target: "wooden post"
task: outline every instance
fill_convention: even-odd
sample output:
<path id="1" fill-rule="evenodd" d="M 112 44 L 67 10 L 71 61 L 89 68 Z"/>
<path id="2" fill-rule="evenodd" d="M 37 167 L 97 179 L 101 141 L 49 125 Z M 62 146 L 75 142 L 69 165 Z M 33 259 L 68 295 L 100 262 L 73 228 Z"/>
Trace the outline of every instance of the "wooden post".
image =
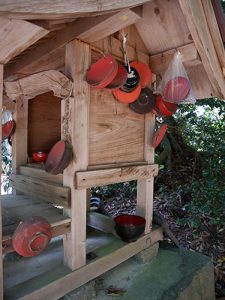
<path id="1" fill-rule="evenodd" d="M 137 206 L 136 213 L 142 216 L 146 219 L 145 234 L 146 234 L 150 232 L 152 228 L 153 206 L 153 193 L 154 177 L 152 176 L 151 178 L 147 179 L 141 179 L 137 180 Z M 152 138 L 154 130 L 155 124 L 155 118 L 153 114 L 149 114 L 145 115 L 145 139 L 144 158 L 146 162 L 150 163 L 154 163 L 154 149 L 151 145 Z"/>
<path id="2" fill-rule="evenodd" d="M 3 300 L 3 270 L 2 251 L 2 208 L 1 195 L 0 197 L 0 246 L 1 244 L 0 251 L 0 300 Z M 4 67 L 1 63 L 0 65 L 0 121 L 2 118 L 2 113 L 3 95 L 3 73 Z M 0 131 L 0 141 L 2 141 L 2 131 Z M 0 149 L 0 158 L 2 154 L 1 151 L 1 147 Z M 0 176 L 2 171 L 0 165 Z"/>
<path id="3" fill-rule="evenodd" d="M 28 132 L 28 100 L 23 99 L 23 96 L 21 96 L 16 99 L 15 112 L 14 118 L 16 122 L 16 130 L 14 136 L 13 134 L 12 155 L 12 169 L 15 174 L 18 172 L 18 168 L 22 165 L 27 163 L 28 153 L 27 154 Z"/>
<path id="4" fill-rule="evenodd" d="M 74 186 L 74 180 L 75 172 L 78 171 L 86 170 L 88 165 L 88 113 L 90 94 L 90 88 L 84 79 L 85 73 L 90 64 L 91 56 L 90 46 L 88 45 L 76 40 L 72 40 L 66 47 L 65 70 L 68 77 L 72 79 L 73 83 L 73 96 L 66 100 L 63 100 L 63 110 L 64 116 L 62 121 L 63 133 L 64 137 L 72 143 L 74 154 L 73 160 L 63 174 L 63 185 L 71 187 L 71 209 L 67 212 L 71 218 L 71 233 L 67 234 L 64 239 L 64 263 L 73 270 L 81 267 L 86 264 L 86 189 L 77 190 Z"/>

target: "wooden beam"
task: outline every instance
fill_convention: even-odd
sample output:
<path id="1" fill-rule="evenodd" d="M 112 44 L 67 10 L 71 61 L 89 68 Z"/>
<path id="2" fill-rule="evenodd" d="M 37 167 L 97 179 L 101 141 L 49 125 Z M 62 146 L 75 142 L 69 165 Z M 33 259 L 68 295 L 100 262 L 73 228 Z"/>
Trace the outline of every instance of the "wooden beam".
<path id="1" fill-rule="evenodd" d="M 201 64 L 201 61 L 194 43 L 192 43 L 187 45 L 166 51 L 159 54 L 151 55 L 149 64 L 151 69 L 155 74 L 159 74 L 165 71 L 169 65 L 174 55 L 177 50 L 181 53 L 182 57 L 182 62 L 183 62 L 185 66 L 190 66 L 197 65 Z"/>
<path id="2" fill-rule="evenodd" d="M 153 207 L 153 198 L 154 180 L 153 176 L 149 178 L 141 178 L 137 180 L 137 202 L 136 213 L 144 217 L 146 221 L 145 229 L 145 233 L 148 234 L 152 229 Z M 155 127 L 155 116 L 151 113 L 145 115 L 145 136 L 144 157 L 145 161 L 149 164 L 154 164 L 154 149 L 151 143 Z M 159 166 L 155 165 L 157 170 Z"/>
<path id="3" fill-rule="evenodd" d="M 44 36 L 48 34 L 48 31 L 38 26 L 22 20 L 12 20 L 4 18 L 0 18 L 0 38 L 1 42 L 0 47 L 0 63 L 5 64 L 9 61 L 14 57 L 33 44 L 38 40 Z"/>
<path id="4" fill-rule="evenodd" d="M 140 18 L 140 10 L 131 10 L 127 9 L 118 13 L 89 18 L 83 18 L 67 24 L 62 30 L 58 30 L 55 34 L 48 38 L 45 43 L 40 44 L 39 46 L 31 50 L 25 55 L 17 62 L 7 67 L 5 76 L 18 72 L 23 68 L 32 63 L 38 60 L 43 56 L 50 53 L 63 46 L 67 43 L 76 38 L 87 41 L 96 41 L 101 39 L 127 26 L 128 22 L 133 23 Z"/>
<path id="5" fill-rule="evenodd" d="M 212 4 L 214 9 L 217 21 L 220 31 L 223 42 L 225 43 L 225 20 L 224 13 L 221 1 L 215 0 L 211 0 L 211 4 Z"/>
<path id="6" fill-rule="evenodd" d="M 202 3 L 204 10 L 206 18 L 215 49 L 220 63 L 222 69 L 225 68 L 225 50 L 224 45 L 222 39 L 222 32 L 220 35 L 220 32 L 217 21 L 212 4 L 212 0 L 203 0 Z M 224 33 L 224 43 L 225 41 L 225 13 L 223 13 L 224 27 L 223 29 Z M 218 5 L 220 5 L 219 1 L 217 1 Z"/>
<path id="7" fill-rule="evenodd" d="M 0 119 L 2 119 L 2 115 L 3 99 L 3 75 L 4 67 L 1 63 L 0 65 Z M 0 247 L 0 300 L 3 300 L 3 264 L 2 247 Z M 0 245 L 2 245 L 2 197 L 0 194 Z M 2 143 L 2 130 L 0 133 L 0 140 Z M 2 165 L 1 163 L 0 170 L 0 176 L 1 178 L 2 169 Z M 2 157 L 2 149 L 0 149 L 0 157 Z"/>
<path id="8" fill-rule="evenodd" d="M 63 296 L 69 292 L 77 288 L 110 270 L 132 257 L 141 251 L 153 245 L 158 241 L 163 239 L 162 228 L 156 228 L 149 234 L 141 237 L 135 242 L 126 244 L 118 240 L 113 242 L 113 245 L 107 245 L 98 251 L 104 253 L 103 255 L 77 270 L 68 274 L 64 272 L 61 277 L 43 286 L 43 283 L 48 282 L 53 278 L 52 274 L 53 270 L 46 274 L 42 274 L 40 281 L 36 278 L 27 285 L 28 283 L 22 284 L 20 291 L 18 287 L 10 288 L 10 292 L 11 296 L 17 292 L 17 297 L 22 300 L 39 299 L 43 299 L 54 300 Z M 30 287 L 33 282 L 34 290 L 28 290 L 26 295 L 25 293 L 27 286 Z"/>
<path id="9" fill-rule="evenodd" d="M 81 16 L 96 15 L 101 15 L 99 14 L 110 12 L 140 5 L 149 1 L 150 0 L 124 0 L 122 1 L 112 0 L 102 1 L 100 4 L 99 1 L 81 0 L 65 0 L 54 2 L 53 6 L 51 0 L 42 0 L 37 3 L 31 0 L 20 0 L 19 2 L 16 0 L 2 0 L 0 8 L 0 15 L 5 15 L 11 18 L 24 19 L 48 19 L 60 19 L 77 17 Z"/>
<path id="10" fill-rule="evenodd" d="M 76 172 L 75 185 L 77 189 L 89 188 L 94 186 L 98 186 L 117 183 L 127 181 L 150 178 L 151 177 L 157 175 L 158 167 L 157 165 L 145 165 L 143 166 L 133 166 L 125 167 L 110 169 L 106 169 L 91 171 Z"/>
<path id="11" fill-rule="evenodd" d="M 116 32 L 126 27 L 135 23 L 141 18 L 142 10 L 138 8 L 139 9 L 125 9 L 109 17 L 104 21 L 100 23 L 98 21 L 88 30 L 78 36 L 78 38 L 85 42 L 92 43 L 100 40 L 111 35 Z M 87 26 L 86 21 L 81 19 L 80 22 L 80 26 L 83 27 Z"/>
<path id="12" fill-rule="evenodd" d="M 5 81 L 4 84 L 5 91 L 8 97 L 13 100 L 19 98 L 17 97 L 22 97 L 26 100 L 31 99 L 40 94 L 45 93 L 49 91 L 53 91 L 54 95 L 60 98 L 64 98 L 69 96 L 72 91 L 72 82 L 65 75 L 58 71 L 54 70 L 48 70 L 31 75 L 15 81 Z"/>
<path id="13" fill-rule="evenodd" d="M 67 187 L 51 182 L 50 182 L 36 178 L 28 177 L 30 176 L 25 176 L 20 174 L 16 175 L 17 174 L 11 174 L 10 176 L 10 180 L 12 184 L 15 189 L 20 191 L 27 195 L 35 195 L 40 199 L 47 202 L 54 203 L 61 206 L 66 207 L 68 207 L 68 203 L 70 200 L 70 189 Z"/>
<path id="14" fill-rule="evenodd" d="M 71 78 L 74 82 L 73 89 L 74 98 L 67 99 L 62 101 L 62 134 L 63 137 L 70 141 L 74 148 L 74 157 L 70 164 L 63 173 L 63 184 L 71 188 L 71 209 L 67 212 L 71 218 L 71 233 L 66 235 L 64 239 L 64 263 L 73 270 L 84 266 L 86 262 L 86 189 L 78 190 L 74 188 L 74 175 L 76 171 L 86 170 L 88 165 L 88 136 L 89 114 L 90 87 L 84 79 L 84 75 L 90 64 L 91 58 L 91 51 L 89 46 L 79 41 L 75 40 L 66 45 L 65 71 L 67 76 Z"/>
<path id="15" fill-rule="evenodd" d="M 225 98 L 225 81 L 219 61 L 217 55 L 210 32 L 207 21 L 203 6 L 201 1 L 191 0 L 179 0 L 180 5 L 183 13 L 185 17 L 194 42 L 197 49 L 201 58 L 202 62 L 213 88 L 216 92 L 216 96 L 220 98 Z"/>

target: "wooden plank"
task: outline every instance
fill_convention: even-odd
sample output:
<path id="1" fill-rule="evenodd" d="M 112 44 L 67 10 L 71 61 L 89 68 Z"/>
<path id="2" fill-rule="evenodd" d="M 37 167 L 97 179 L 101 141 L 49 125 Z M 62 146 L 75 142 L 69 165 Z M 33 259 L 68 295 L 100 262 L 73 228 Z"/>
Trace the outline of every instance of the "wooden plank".
<path id="1" fill-rule="evenodd" d="M 150 232 L 152 228 L 153 208 L 153 197 L 154 179 L 153 177 L 145 179 L 141 178 L 137 180 L 137 202 L 136 213 L 144 217 L 146 221 L 145 230 L 146 234 Z M 155 125 L 155 116 L 152 114 L 146 114 L 145 117 L 145 131 L 144 154 L 144 158 L 146 162 L 153 164 L 154 162 L 154 149 L 151 142 L 154 133 Z M 157 168 L 158 171 L 158 165 Z"/>
<path id="2" fill-rule="evenodd" d="M 215 13 L 217 21 L 220 31 L 223 42 L 225 42 L 225 21 L 224 12 L 222 7 L 222 3 L 220 1 L 216 0 L 211 0 L 211 2 L 213 6 Z"/>
<path id="3" fill-rule="evenodd" d="M 106 233 L 113 233 L 115 225 L 115 223 L 112 218 L 99 213 L 94 212 L 90 212 L 87 216 L 87 225 L 98 230 L 102 231 Z"/>
<path id="4" fill-rule="evenodd" d="M 31 0 L 26 1 L 6 0 L 1 0 L 0 15 L 5 15 L 11 18 L 26 19 L 48 19 L 58 19 L 71 18 L 79 16 L 96 15 L 113 11 L 120 10 L 124 8 L 137 6 L 149 1 L 150 0 L 125 0 L 121 1 L 113 0 L 104 1 L 99 4 L 99 1 L 82 0 L 84 1 L 78 0 L 64 0 L 57 2 L 52 5 L 52 0 L 41 0 L 36 3 Z"/>
<path id="5" fill-rule="evenodd" d="M 135 23 L 141 18 L 142 10 L 138 8 L 139 9 L 124 9 L 108 18 L 104 21 L 100 23 L 98 22 L 97 21 L 97 25 L 93 24 L 91 28 L 78 36 L 78 38 L 85 42 L 92 43 L 107 37 L 120 30 L 130 25 Z M 80 22 L 79 26 L 84 27 L 86 23 L 86 27 L 87 25 L 86 20 L 81 19 Z"/>
<path id="6" fill-rule="evenodd" d="M 153 245 L 158 241 L 163 239 L 162 230 L 158 228 L 151 232 L 151 233 L 140 238 L 135 242 L 127 244 L 120 241 L 116 242 L 114 241 L 111 246 L 110 244 L 95 252 L 100 256 L 103 252 L 105 255 L 91 262 L 85 266 L 75 271 L 68 274 L 64 272 L 61 277 L 43 287 L 43 280 L 42 280 L 42 285 L 37 283 L 37 277 L 36 280 L 36 290 L 29 290 L 27 295 L 24 293 L 26 289 L 25 284 L 21 285 L 21 287 L 13 288 L 11 289 L 10 294 L 14 293 L 14 294 L 18 295 L 20 300 L 40 299 L 44 299 L 53 300 L 57 298 L 63 296 L 70 291 L 75 289 L 115 267 L 141 251 Z M 51 278 L 50 273 L 46 274 L 46 277 Z M 29 282 L 29 288 L 33 282 Z M 58 274 L 57 270 L 55 273 Z"/>
<path id="7" fill-rule="evenodd" d="M 31 99 L 40 94 L 45 93 L 49 91 L 53 91 L 54 95 L 60 98 L 68 97 L 71 93 L 72 83 L 65 75 L 58 71 L 54 70 L 48 70 L 31 75 L 15 81 L 5 81 L 4 83 L 5 91 L 8 97 L 13 100 L 17 98 L 23 96 L 25 100 Z"/>
<path id="8" fill-rule="evenodd" d="M 61 139 L 61 99 L 54 96 L 52 92 L 39 95 L 34 98 L 29 100 L 28 107 L 28 154 L 31 158 L 32 153 L 40 151 L 48 153 L 53 146 L 57 142 Z M 54 177 L 55 175 L 51 176 Z"/>
<path id="9" fill-rule="evenodd" d="M 103 51 L 104 50 L 107 52 L 112 53 L 115 58 L 119 60 L 124 60 L 123 54 L 121 50 L 121 45 L 122 47 L 121 41 L 113 37 L 111 37 L 109 41 L 109 38 L 98 41 L 91 44 L 91 48 L 94 50 L 99 50 Z M 136 52 L 134 47 L 128 45 L 127 46 L 127 50 L 128 56 L 130 61 L 135 60 L 137 59 L 137 55 L 138 55 L 138 60 L 147 64 L 149 64 L 149 55 L 146 54 L 140 51 L 138 51 Z"/>
<path id="10" fill-rule="evenodd" d="M 3 97 L 3 77 L 4 67 L 1 63 L 0 65 L 0 119 L 2 119 Z M 0 300 L 3 300 L 3 271 L 2 248 L 0 247 Z M 2 196 L 0 195 L 0 233 L 0 245 L 2 244 Z M 0 133 L 0 140 L 2 143 L 2 130 Z M 2 168 L 2 164 L 0 167 L 0 176 L 1 178 Z M 2 157 L 2 149 L 0 149 L 0 157 Z"/>
<path id="11" fill-rule="evenodd" d="M 21 174 L 25 176 L 34 177 L 32 178 L 37 178 L 48 181 L 57 183 L 62 185 L 63 181 L 63 177 L 62 174 L 54 175 L 48 173 L 43 169 L 32 167 L 30 167 L 25 165 L 19 167 L 19 174 Z"/>
<path id="12" fill-rule="evenodd" d="M 53 229 L 53 234 L 52 236 L 53 238 L 59 236 L 64 235 L 70 232 L 70 225 L 71 221 L 68 217 L 68 219 L 63 220 L 53 223 L 51 223 L 52 231 Z M 11 235 L 3 236 L 2 239 L 2 248 L 3 254 L 14 252 L 14 250 L 12 246 L 12 233 Z"/>
<path id="13" fill-rule="evenodd" d="M 200 65 L 192 67 L 188 67 L 186 70 L 191 83 L 192 88 L 194 96 L 197 98 L 195 99 L 203 99 L 215 97 L 217 96 L 217 94 L 214 90 L 205 70 L 202 64 L 200 64 Z"/>
<path id="14" fill-rule="evenodd" d="M 201 1 L 191 0 L 179 0 L 180 5 L 183 13 L 186 19 L 188 26 L 193 38 L 196 47 L 198 51 L 205 69 L 208 77 L 216 94 L 217 97 L 224 98 L 225 96 L 225 80 L 217 56 L 216 52 L 210 32 L 204 10 Z"/>
<path id="15" fill-rule="evenodd" d="M 89 188 L 91 187 L 117 183 L 127 181 L 136 180 L 141 178 L 144 179 L 157 175 L 158 167 L 157 165 L 148 165 L 144 166 L 134 166 L 124 167 L 112 169 L 107 169 L 91 171 L 76 172 L 75 183 L 76 188 L 79 189 Z"/>
<path id="16" fill-rule="evenodd" d="M 92 89 L 91 92 L 90 111 L 89 132 L 89 166 L 94 165 L 125 163 L 133 162 L 134 165 L 136 161 L 144 161 L 144 129 L 145 125 L 144 120 L 144 116 L 131 111 L 128 105 L 125 105 L 114 98 L 111 91 L 104 89 L 100 91 Z"/>
<path id="17" fill-rule="evenodd" d="M 207 22 L 216 52 L 222 69 L 225 68 L 225 51 L 223 41 L 224 43 L 225 41 L 225 12 L 223 13 L 224 27 L 223 29 L 224 33 L 221 32 L 221 35 L 220 32 L 219 27 L 217 26 L 221 25 L 217 23 L 217 20 L 214 11 L 213 5 L 211 0 L 203 0 L 202 3 L 204 10 Z M 224 34 L 224 41 L 222 39 L 222 34 Z M 218 5 L 220 5 L 219 1 L 217 1 Z M 222 6 L 221 9 L 222 11 Z"/>
<path id="18" fill-rule="evenodd" d="M 9 61 L 14 57 L 33 44 L 48 33 L 48 31 L 38 26 L 23 20 L 12 20 L 5 18 L 0 17 L 0 37 L 1 41 L 0 48 L 0 63 L 5 64 Z"/>
<path id="19" fill-rule="evenodd" d="M 63 115 L 62 119 L 65 124 L 65 130 L 62 130 L 64 138 L 70 141 L 74 148 L 74 158 L 63 174 L 63 184 L 67 186 L 71 187 L 71 210 L 68 212 L 71 218 L 71 233 L 64 238 L 64 263 L 73 270 L 82 267 L 86 262 L 86 190 L 84 189 L 80 190 L 74 189 L 74 175 L 76 171 L 86 170 L 88 165 L 88 125 L 89 113 L 90 87 L 84 79 L 84 75 L 90 64 L 91 56 L 90 47 L 82 42 L 75 40 L 66 45 L 66 56 L 65 60 L 66 64 L 65 69 L 68 76 L 74 81 L 73 92 L 74 97 L 63 101 L 63 107 L 62 111 Z"/>
<path id="20" fill-rule="evenodd" d="M 35 178 L 28 177 L 28 176 L 12 174 L 10 177 L 10 181 L 11 181 L 14 188 L 26 194 L 33 196 L 35 196 L 47 202 L 49 202 L 66 207 L 68 207 L 68 203 L 70 200 L 70 189 L 67 187 L 62 186 L 54 183 L 53 182 L 49 182 Z"/>
<path id="21" fill-rule="evenodd" d="M 172 60 L 173 57 L 177 50 L 181 53 L 182 57 L 182 61 L 185 67 L 188 66 L 198 65 L 201 64 L 200 58 L 199 58 L 197 50 L 194 44 L 195 43 L 192 43 L 187 45 L 176 48 L 178 49 L 173 49 L 163 52 L 159 54 L 151 55 L 149 64 L 151 69 L 155 74 L 159 74 L 164 72 L 167 68 Z"/>
<path id="22" fill-rule="evenodd" d="M 12 169 L 13 173 L 17 173 L 19 166 L 20 166 L 27 163 L 27 157 L 28 159 L 27 150 L 27 139 L 28 133 L 27 135 L 28 119 L 28 100 L 23 99 L 23 97 L 20 97 L 16 99 L 15 111 L 14 118 L 16 122 L 16 130 L 13 136 L 12 147 Z"/>
<path id="23" fill-rule="evenodd" d="M 143 14 L 142 18 L 135 24 L 140 35 L 151 55 L 158 54 L 167 51 L 171 49 L 177 48 L 192 42 L 192 38 L 177 0 L 163 1 L 154 0 L 147 3 L 143 5 Z"/>

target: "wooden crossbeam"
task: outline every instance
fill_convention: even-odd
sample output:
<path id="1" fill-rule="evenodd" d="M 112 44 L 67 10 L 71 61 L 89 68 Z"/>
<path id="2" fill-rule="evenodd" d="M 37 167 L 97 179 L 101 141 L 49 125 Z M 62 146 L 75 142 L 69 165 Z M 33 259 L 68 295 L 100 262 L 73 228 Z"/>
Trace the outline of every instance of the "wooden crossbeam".
<path id="1" fill-rule="evenodd" d="M 150 0 L 125 0 L 121 1 L 113 0 L 102 1 L 99 4 L 99 1 L 81 0 L 67 0 L 55 1 L 53 6 L 52 0 L 42 0 L 37 2 L 30 0 L 20 0 L 19 2 L 16 0 L 11 0 L 10 2 L 7 0 L 1 0 L 0 15 L 5 15 L 11 18 L 24 19 L 48 19 L 59 19 L 79 17 L 79 16 L 98 15 L 109 12 L 120 10 L 128 7 L 132 7 L 140 5 L 149 1 Z"/>
<path id="2" fill-rule="evenodd" d="M 68 23 L 62 30 L 58 30 L 55 35 L 46 40 L 46 42 L 41 44 L 37 47 L 31 50 L 25 55 L 17 62 L 13 64 L 8 66 L 5 71 L 5 77 L 20 71 L 22 68 L 26 67 L 36 61 L 40 59 L 47 54 L 50 55 L 50 53 L 63 46 L 67 43 L 76 38 L 83 40 L 87 42 L 93 42 L 101 39 L 127 26 L 136 22 L 140 17 L 140 10 L 134 9 L 136 10 L 125 9 L 118 13 L 88 18 L 82 18 L 73 22 Z"/>
<path id="3" fill-rule="evenodd" d="M 158 167 L 157 165 L 144 165 L 140 166 L 133 166 L 110 169 L 97 170 L 93 171 L 76 172 L 75 181 L 75 185 L 77 189 L 81 189 L 110 184 L 140 179 L 146 179 L 157 175 Z"/>
<path id="4" fill-rule="evenodd" d="M 215 92 L 215 96 L 225 99 L 225 80 L 222 71 L 213 42 L 209 27 L 202 3 L 202 1 L 190 0 L 179 0 L 180 5 L 183 13 L 185 17 L 194 42 L 199 54 L 209 79 Z"/>
<path id="5" fill-rule="evenodd" d="M 169 65 L 176 51 L 180 52 L 182 56 L 182 62 L 183 62 L 185 66 L 192 66 L 201 64 L 201 61 L 194 43 L 191 43 L 184 46 L 180 47 L 176 49 L 168 50 L 168 51 L 150 56 L 150 65 L 151 69 L 155 74 L 159 74 L 165 71 Z"/>
<path id="6" fill-rule="evenodd" d="M 15 81 L 4 82 L 5 91 L 8 97 L 13 100 L 18 98 L 22 96 L 25 100 L 31 99 L 40 94 L 45 93 L 49 91 L 53 91 L 55 96 L 62 98 L 68 97 L 71 94 L 72 84 L 71 80 L 66 77 L 65 75 L 58 71 L 54 70 L 48 70 L 31 75 Z"/>
<path id="7" fill-rule="evenodd" d="M 38 40 L 48 34 L 49 31 L 36 25 L 30 23 L 26 21 L 20 20 L 12 20 L 5 18 L 0 18 L 0 41 L 1 39 L 0 48 L 0 63 L 5 64 L 9 61 L 14 57 L 33 44 Z"/>

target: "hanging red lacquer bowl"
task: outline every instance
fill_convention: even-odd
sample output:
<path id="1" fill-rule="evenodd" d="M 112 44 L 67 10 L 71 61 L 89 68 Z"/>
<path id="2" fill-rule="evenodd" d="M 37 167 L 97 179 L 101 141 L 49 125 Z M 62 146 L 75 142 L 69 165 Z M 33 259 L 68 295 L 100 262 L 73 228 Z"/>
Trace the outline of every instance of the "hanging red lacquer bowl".
<path id="1" fill-rule="evenodd" d="M 176 111 L 177 110 L 177 106 L 176 104 L 164 101 L 162 97 L 161 96 L 157 96 L 156 99 L 156 105 L 155 110 L 156 108 L 156 114 L 163 116 L 169 116 L 173 115 Z"/>
<path id="2" fill-rule="evenodd" d="M 127 79 L 127 71 L 124 66 L 123 66 L 120 64 L 118 64 L 118 68 L 117 73 L 115 77 L 110 84 L 106 86 L 106 88 L 113 89 L 117 89 L 124 85 Z"/>
<path id="3" fill-rule="evenodd" d="M 132 102 L 129 106 L 134 112 L 141 114 L 146 114 L 152 111 L 155 106 L 155 97 L 152 91 L 148 88 L 144 88 L 143 90 L 142 88 L 140 95 L 136 101 Z"/>
<path id="4" fill-rule="evenodd" d="M 30 257 L 35 256 L 39 254 L 44 250 L 45 250 L 49 243 L 52 237 L 52 230 L 51 226 L 46 219 L 38 216 L 33 216 L 28 219 L 20 223 L 16 229 L 13 235 L 12 240 L 12 245 L 14 250 L 20 255 L 26 257 Z"/>
<path id="5" fill-rule="evenodd" d="M 154 133 L 153 138 L 152 144 L 155 149 L 156 149 L 161 142 L 163 138 L 164 137 L 167 130 L 167 126 L 168 125 L 164 124 Z"/>
<path id="6" fill-rule="evenodd" d="M 72 158 L 72 148 L 68 142 L 61 140 L 56 143 L 51 149 L 48 155 L 45 166 L 45 171 L 54 175 L 55 175 L 59 174 L 64 172 L 63 171 L 69 164 Z"/>
<path id="7" fill-rule="evenodd" d="M 97 89 L 100 89 L 105 87 L 111 83 L 115 77 L 117 73 L 118 67 L 118 65 L 116 61 L 110 54 L 99 59 L 98 61 L 91 65 L 86 74 L 86 79 L 87 83 Z"/>
<path id="8" fill-rule="evenodd" d="M 172 101 L 176 103 L 179 103 L 186 99 L 188 97 L 191 87 L 189 80 L 187 78 L 180 76 L 178 76 L 168 81 L 163 91 L 163 97 L 165 101 L 169 101 L 170 102 Z"/>
<path id="9" fill-rule="evenodd" d="M 11 120 L 2 125 L 2 140 L 10 138 L 14 133 L 16 128 L 16 124 L 14 120 Z"/>
<path id="10" fill-rule="evenodd" d="M 141 92 L 141 87 L 139 83 L 138 86 L 133 91 L 128 93 L 129 92 L 122 91 L 121 89 L 117 89 L 113 90 L 113 94 L 117 100 L 123 103 L 127 103 L 125 104 L 131 103 L 138 99 L 139 96 Z"/>
<path id="11" fill-rule="evenodd" d="M 130 63 L 131 66 L 135 68 L 138 72 L 140 77 L 140 83 L 142 88 L 144 88 L 151 84 L 152 78 L 152 73 L 150 69 L 145 63 L 136 61 L 134 61 Z"/>

